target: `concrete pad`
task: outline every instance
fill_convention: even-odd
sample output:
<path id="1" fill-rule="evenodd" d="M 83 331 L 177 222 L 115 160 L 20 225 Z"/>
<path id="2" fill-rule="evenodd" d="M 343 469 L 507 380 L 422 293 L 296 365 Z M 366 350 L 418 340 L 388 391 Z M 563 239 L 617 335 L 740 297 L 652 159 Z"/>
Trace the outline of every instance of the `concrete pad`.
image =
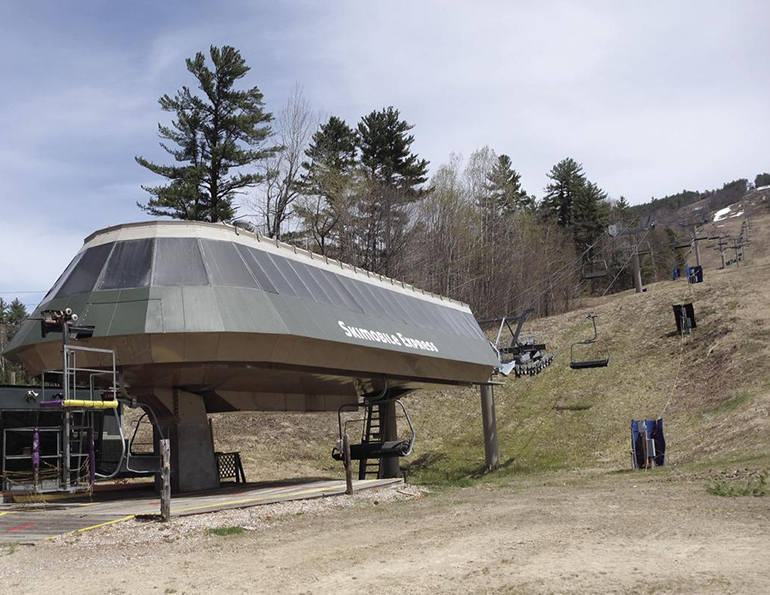
<path id="1" fill-rule="evenodd" d="M 75 498 L 68 500 L 58 500 L 54 503 L 31 505 L 10 504 L 0 506 L 0 543 L 23 543 L 53 538 L 64 534 L 90 530 L 143 515 L 159 515 L 160 503 L 158 495 L 149 486 L 145 489 L 130 490 L 100 491 L 93 494 L 93 499 Z M 247 484 L 232 484 L 217 489 L 171 497 L 171 517 L 199 514 L 235 508 L 242 508 L 286 501 L 306 499 L 345 494 L 345 480 L 299 481 Z M 371 479 L 353 481 L 354 492 L 402 483 L 403 479 Z"/>

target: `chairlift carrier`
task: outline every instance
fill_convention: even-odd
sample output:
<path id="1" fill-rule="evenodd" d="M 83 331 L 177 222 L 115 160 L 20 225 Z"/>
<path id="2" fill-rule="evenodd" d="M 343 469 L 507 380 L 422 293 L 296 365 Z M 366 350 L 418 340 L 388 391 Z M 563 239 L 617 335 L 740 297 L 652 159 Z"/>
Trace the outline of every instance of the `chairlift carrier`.
<path id="1" fill-rule="evenodd" d="M 546 344 L 536 343 L 533 336 L 523 340 L 519 339 L 523 325 L 528 315 L 533 313 L 535 309 L 529 309 L 516 316 L 504 317 L 499 320 L 500 323 L 496 339 L 494 344 L 490 343 L 497 354 L 501 364 L 496 368 L 496 372 L 507 376 L 514 371 L 516 377 L 539 374 L 544 368 L 550 366 L 553 361 L 553 354 L 545 353 Z M 506 347 L 500 346 L 500 341 L 503 330 L 507 325 L 512 337 L 510 345 Z M 490 322 L 498 322 L 498 319 L 479 323 Z M 515 330 L 512 326 L 512 322 L 516 324 Z"/>
<path id="2" fill-rule="evenodd" d="M 606 277 L 609 275 L 609 271 L 607 261 L 603 259 L 591 259 L 582 266 L 582 277 L 585 279 L 592 279 Z"/>
<path id="3" fill-rule="evenodd" d="M 591 320 L 593 325 L 593 337 L 572 344 L 570 350 L 570 369 L 588 369 L 604 367 L 608 366 L 610 359 L 610 353 L 609 348 L 606 342 L 598 338 L 598 333 L 595 320 L 597 316 L 592 312 L 585 317 Z M 575 346 L 583 345 L 587 346 L 594 345 L 599 345 L 605 357 L 585 360 L 576 359 L 574 354 Z"/>
<path id="4" fill-rule="evenodd" d="M 387 441 L 380 435 L 378 440 L 366 441 L 365 430 L 362 442 L 350 445 L 350 460 L 365 461 L 369 459 L 379 459 L 389 457 L 401 457 L 410 455 L 413 450 L 415 435 L 415 430 L 406 408 L 400 399 L 395 399 L 395 403 L 400 406 L 403 413 L 402 417 L 406 420 L 411 436 L 405 440 L 393 440 Z M 361 419 L 349 420 L 343 423 L 342 414 L 344 410 L 357 410 L 363 408 L 368 408 L 386 403 L 387 398 L 360 402 L 354 405 L 347 404 L 342 406 L 338 409 L 339 442 L 332 450 L 332 456 L 335 460 L 344 461 L 344 454 L 341 447 L 347 424 L 353 422 L 362 421 Z"/>

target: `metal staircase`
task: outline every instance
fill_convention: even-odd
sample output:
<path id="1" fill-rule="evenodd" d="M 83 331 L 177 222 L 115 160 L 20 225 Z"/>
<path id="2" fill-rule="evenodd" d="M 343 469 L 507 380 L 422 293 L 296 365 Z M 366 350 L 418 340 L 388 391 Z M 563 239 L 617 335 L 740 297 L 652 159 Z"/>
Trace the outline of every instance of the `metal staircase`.
<path id="1" fill-rule="evenodd" d="M 364 428 L 362 435 L 362 444 L 369 444 L 373 442 L 380 442 L 383 440 L 381 422 L 381 406 L 369 403 L 366 408 L 366 412 Z M 379 478 L 381 466 L 381 458 L 374 459 L 364 459 L 359 462 L 359 479 L 362 480 L 369 478 Z"/>

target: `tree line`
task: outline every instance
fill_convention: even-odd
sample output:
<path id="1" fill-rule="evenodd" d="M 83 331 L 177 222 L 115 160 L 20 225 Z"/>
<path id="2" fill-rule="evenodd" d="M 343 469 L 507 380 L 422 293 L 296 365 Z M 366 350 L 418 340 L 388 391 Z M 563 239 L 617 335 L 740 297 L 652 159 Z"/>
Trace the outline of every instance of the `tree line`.
<path id="1" fill-rule="evenodd" d="M 703 198 L 700 193 L 685 192 L 641 207 L 630 207 L 623 197 L 612 199 L 587 175 L 579 161 L 566 156 L 548 172 L 548 184 L 540 198 L 526 190 L 510 156 L 484 146 L 464 159 L 456 154 L 428 175 L 428 162 L 414 151 L 414 128 L 393 105 L 374 110 L 352 124 L 335 115 L 320 119 L 298 88 L 275 116 L 267 110 L 259 87 L 236 89 L 250 70 L 236 48 L 224 46 L 186 60 L 187 69 L 197 84 L 159 98 L 161 109 L 174 115 L 170 125 L 158 124 L 162 147 L 173 157 L 174 165 L 158 164 L 137 156 L 137 163 L 166 179 L 162 185 L 144 187 L 150 198 L 139 206 L 149 214 L 183 219 L 230 222 L 380 274 L 401 279 L 416 286 L 470 303 L 478 318 L 496 318 L 529 308 L 544 316 L 570 309 L 580 294 L 606 291 L 610 280 L 615 278 L 614 291 L 632 286 L 628 262 L 634 238 L 612 239 L 605 232 L 611 223 L 623 228 L 640 224 L 649 213 L 685 206 Z M 644 275 L 654 278 L 681 263 L 682 254 L 670 246 L 676 241 L 676 230 L 668 226 L 644 236 L 653 248 L 653 256 L 643 258 Z M 589 282 L 581 273 L 582 266 L 605 266 L 608 276 Z M 734 182 L 717 193 L 716 202 L 747 188 Z"/>

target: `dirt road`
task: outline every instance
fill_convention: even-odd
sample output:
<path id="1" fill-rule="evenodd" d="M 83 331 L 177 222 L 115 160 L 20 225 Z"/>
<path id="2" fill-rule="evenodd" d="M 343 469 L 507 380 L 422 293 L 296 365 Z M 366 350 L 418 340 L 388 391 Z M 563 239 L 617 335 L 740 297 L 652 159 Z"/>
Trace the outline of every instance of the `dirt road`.
<path id="1" fill-rule="evenodd" d="M 192 517 L 169 528 L 131 522 L 46 544 L 0 551 L 0 592 L 17 595 L 55 592 L 102 593 L 362 593 L 770 593 L 770 497 L 721 498 L 706 493 L 703 480 L 685 480 L 674 474 L 606 474 L 582 477 L 566 474 L 526 479 L 507 487 L 455 488 L 421 497 L 376 495 L 330 499 L 293 508 L 281 505 Z M 238 522 L 248 530 L 240 535 L 220 537 L 205 529 Z"/>

